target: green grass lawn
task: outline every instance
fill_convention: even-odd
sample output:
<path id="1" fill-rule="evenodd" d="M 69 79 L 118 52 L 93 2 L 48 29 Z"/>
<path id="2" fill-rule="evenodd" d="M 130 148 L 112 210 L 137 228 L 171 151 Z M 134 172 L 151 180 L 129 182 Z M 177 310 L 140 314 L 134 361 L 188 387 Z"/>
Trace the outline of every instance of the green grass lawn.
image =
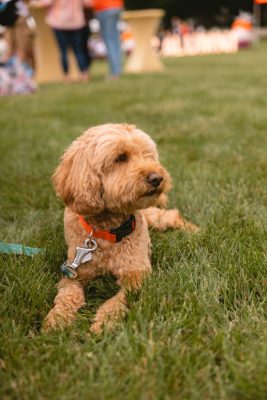
<path id="1" fill-rule="evenodd" d="M 92 72 L 93 78 L 91 84 L 53 85 L 42 86 L 36 95 L 0 98 L 0 213 L 1 233 L 0 240 L 45 248 L 47 254 L 30 259 L 22 256 L 0 255 L 1 270 L 0 327 L 0 399 L 46 399 L 74 400 L 163 399 L 267 399 L 267 262 L 266 258 L 267 202 L 267 45 L 263 44 L 235 55 L 208 56 L 165 60 L 166 70 L 161 74 L 124 76 L 119 82 L 104 82 L 104 67 L 95 65 Z M 87 290 L 87 306 L 81 310 L 77 322 L 68 330 L 47 335 L 40 334 L 40 325 L 52 304 L 66 251 L 63 236 L 63 206 L 56 198 L 50 181 L 50 177 L 64 148 L 87 127 L 103 123 L 124 121 L 135 124 L 151 135 L 157 143 L 162 161 L 172 175 L 174 186 L 170 196 L 170 206 L 177 206 L 187 218 L 201 226 L 201 233 L 194 236 L 180 232 L 152 233 L 154 271 L 138 296 L 129 296 L 130 310 L 127 317 L 114 332 L 95 337 L 89 334 L 89 322 L 99 304 L 116 292 L 115 280 L 108 276 L 94 281 Z"/>

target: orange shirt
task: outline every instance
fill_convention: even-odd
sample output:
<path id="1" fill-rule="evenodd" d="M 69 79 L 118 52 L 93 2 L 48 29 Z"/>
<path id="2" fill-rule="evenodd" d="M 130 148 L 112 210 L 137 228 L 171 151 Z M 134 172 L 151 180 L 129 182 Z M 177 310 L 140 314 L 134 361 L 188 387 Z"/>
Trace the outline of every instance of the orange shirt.
<path id="1" fill-rule="evenodd" d="M 252 30 L 252 24 L 251 22 L 240 19 L 237 19 L 233 22 L 232 27 L 233 29 L 240 28 L 242 28 L 248 30 Z"/>
<path id="2" fill-rule="evenodd" d="M 92 3 L 92 7 L 94 10 L 95 11 L 103 11 L 108 9 L 117 8 L 122 8 L 124 7 L 124 3 L 123 0 L 93 0 Z"/>

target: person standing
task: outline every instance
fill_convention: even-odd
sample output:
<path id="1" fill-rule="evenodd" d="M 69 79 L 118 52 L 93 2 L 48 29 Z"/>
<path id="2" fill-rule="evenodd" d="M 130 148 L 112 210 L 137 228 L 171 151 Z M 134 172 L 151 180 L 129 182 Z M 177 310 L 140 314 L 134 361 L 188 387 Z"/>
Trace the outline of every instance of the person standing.
<path id="1" fill-rule="evenodd" d="M 6 27 L 4 34 L 5 39 L 8 45 L 8 50 L 6 58 L 9 62 L 12 58 L 16 57 L 20 63 L 27 63 L 29 58 L 28 55 L 32 53 L 32 48 L 33 44 L 32 37 L 32 33 L 28 25 L 29 10 L 25 1 L 19 0 L 14 0 L 7 3 L 6 4 L 13 6 L 13 10 L 10 10 L 10 25 Z M 11 13 L 14 14 L 12 20 Z M 7 19 L 7 25 L 8 23 L 8 17 Z"/>
<path id="2" fill-rule="evenodd" d="M 68 48 L 72 49 L 76 58 L 80 73 L 80 81 L 87 81 L 89 77 L 88 72 L 90 61 L 88 50 L 86 45 L 88 29 L 86 24 L 84 8 L 90 7 L 92 1 L 88 0 L 41 0 L 38 2 L 40 6 L 48 7 L 46 22 L 53 30 L 60 52 L 61 60 L 61 64 L 65 79 L 65 81 L 69 81 L 69 71 Z"/>
<path id="3" fill-rule="evenodd" d="M 122 70 L 122 54 L 121 49 L 120 34 L 118 28 L 118 24 L 122 10 L 124 6 L 123 0 L 92 0 L 92 7 L 98 20 L 100 24 L 101 33 L 107 50 L 108 60 L 110 72 L 109 79 L 118 79 L 121 74 Z"/>

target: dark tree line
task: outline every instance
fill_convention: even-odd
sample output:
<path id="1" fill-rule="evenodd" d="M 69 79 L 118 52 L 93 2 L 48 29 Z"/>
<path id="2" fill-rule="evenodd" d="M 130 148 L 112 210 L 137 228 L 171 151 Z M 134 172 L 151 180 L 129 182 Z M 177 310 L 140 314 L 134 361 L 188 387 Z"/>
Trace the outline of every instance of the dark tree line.
<path id="1" fill-rule="evenodd" d="M 171 16 L 177 16 L 183 19 L 194 18 L 199 23 L 209 26 L 214 24 L 224 26 L 229 25 L 232 21 L 234 16 L 238 14 L 239 10 L 243 10 L 252 12 L 253 6 L 253 0 L 125 0 L 127 10 L 139 9 L 160 8 L 166 10 L 165 24 L 169 25 Z"/>

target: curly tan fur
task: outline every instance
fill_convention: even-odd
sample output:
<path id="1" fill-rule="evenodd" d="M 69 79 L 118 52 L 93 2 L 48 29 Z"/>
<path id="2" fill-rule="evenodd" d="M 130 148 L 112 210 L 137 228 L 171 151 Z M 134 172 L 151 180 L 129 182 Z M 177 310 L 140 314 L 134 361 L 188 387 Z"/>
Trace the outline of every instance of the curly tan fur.
<path id="1" fill-rule="evenodd" d="M 97 239 L 98 249 L 94 252 L 92 261 L 80 265 L 76 279 L 62 278 L 58 285 L 58 293 L 54 302 L 54 307 L 48 314 L 43 324 L 43 330 L 66 326 L 75 319 L 78 309 L 85 304 L 84 288 L 89 281 L 99 275 L 108 272 L 116 276 L 121 288 L 117 295 L 107 301 L 98 309 L 91 328 L 91 332 L 100 332 L 103 326 L 110 327 L 127 311 L 125 290 L 140 287 L 144 278 L 151 271 L 150 254 L 150 242 L 148 225 L 160 230 L 170 228 L 185 229 L 196 232 L 197 227 L 183 219 L 177 210 L 166 210 L 158 208 L 166 205 L 166 194 L 171 186 L 170 176 L 160 163 L 155 143 L 148 135 L 134 126 L 125 124 L 106 124 L 89 129 L 69 146 L 64 154 L 52 178 L 56 192 L 66 205 L 64 217 L 65 239 L 68 246 L 68 263 L 73 261 L 77 245 L 81 247 L 88 235 L 78 221 L 78 214 L 82 215 L 98 230 L 108 230 L 121 225 L 132 213 L 136 217 L 136 229 L 119 243 L 111 243 L 102 239 Z M 162 177 L 161 183 L 156 188 L 149 183 L 148 178 L 152 173 Z"/>

